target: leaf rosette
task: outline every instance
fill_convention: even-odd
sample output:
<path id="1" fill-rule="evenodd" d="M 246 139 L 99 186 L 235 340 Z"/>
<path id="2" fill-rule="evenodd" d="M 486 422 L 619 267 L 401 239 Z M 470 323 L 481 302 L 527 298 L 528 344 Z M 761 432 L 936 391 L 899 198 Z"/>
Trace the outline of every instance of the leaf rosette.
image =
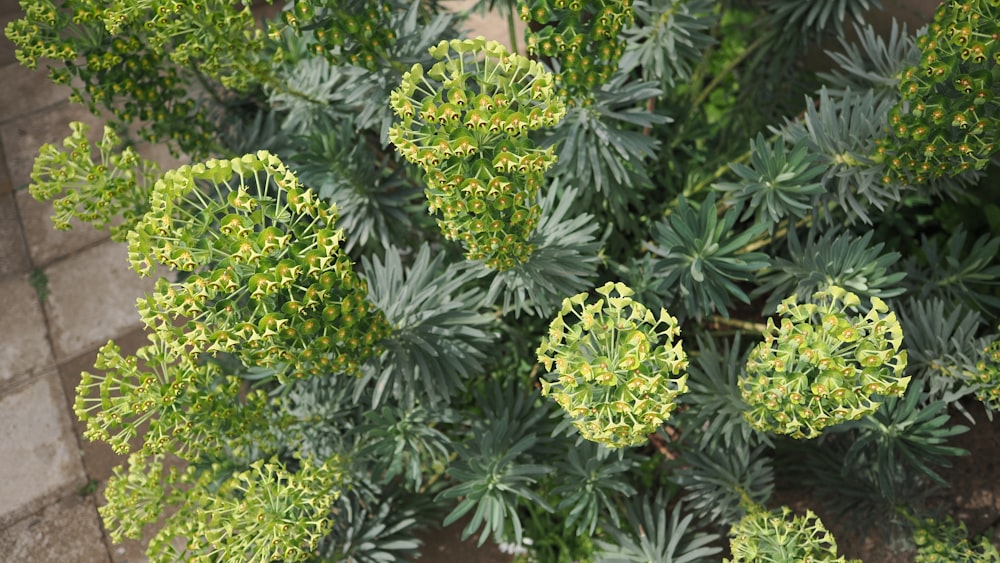
<path id="1" fill-rule="evenodd" d="M 742 398 L 751 407 L 744 415 L 754 428 L 800 438 L 814 438 L 826 427 L 874 413 L 881 404 L 882 397 L 903 395 L 911 378 L 901 375 L 907 363 L 907 352 L 899 350 L 903 337 L 899 321 L 879 297 L 871 297 L 871 309 L 865 314 L 851 314 L 862 304 L 858 296 L 839 287 L 833 286 L 813 294 L 813 303 L 798 304 L 795 296 L 786 299 L 777 309 L 782 318 L 779 325 L 769 318 L 763 341 L 751 352 L 746 365 L 746 375 L 741 381 Z"/>
<path id="2" fill-rule="evenodd" d="M 554 78 L 542 65 L 523 56 L 509 53 L 500 43 L 479 39 L 443 41 L 429 51 L 439 61 L 426 70 L 418 63 L 403 75 L 400 86 L 390 94 L 390 106 L 398 119 L 389 130 L 389 138 L 401 155 L 424 170 L 429 211 L 439 214 L 438 224 L 446 238 L 464 242 L 467 259 L 482 260 L 491 269 L 506 270 L 526 261 L 533 249 L 528 240 L 542 213 L 535 199 L 545 172 L 557 161 L 552 147 L 538 149 L 528 137 L 528 131 L 556 125 L 565 113 L 565 104 L 555 95 Z"/>
<path id="3" fill-rule="evenodd" d="M 584 292 L 563 300 L 562 308 L 551 324 L 537 351 L 538 359 L 556 378 L 541 381 L 543 395 L 550 396 L 573 418 L 573 423 L 586 439 L 614 448 L 638 445 L 672 415 L 677 396 L 687 390 L 687 358 L 679 339 L 680 329 L 676 319 L 661 308 L 659 316 L 631 298 L 634 292 L 624 284 L 609 282 L 595 291 L 601 296 L 595 303 L 587 303 L 588 293 Z"/>

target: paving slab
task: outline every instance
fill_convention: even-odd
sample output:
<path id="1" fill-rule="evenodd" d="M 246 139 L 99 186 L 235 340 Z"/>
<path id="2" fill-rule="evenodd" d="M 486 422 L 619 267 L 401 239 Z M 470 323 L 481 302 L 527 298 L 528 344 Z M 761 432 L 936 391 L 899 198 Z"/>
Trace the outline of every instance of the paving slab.
<path id="1" fill-rule="evenodd" d="M 47 108 L 55 104 L 68 100 L 71 91 L 68 87 L 53 83 L 48 76 L 48 69 L 40 64 L 38 68 L 33 70 L 21 65 L 16 62 L 12 62 L 0 68 L 0 84 L 4 85 L 4 102 L 0 107 L 0 121 L 6 121 L 30 113 Z"/>
<path id="2" fill-rule="evenodd" d="M 136 299 L 153 289 L 154 279 L 141 277 L 128 267 L 126 245 L 110 239 L 53 264 L 46 269 L 50 294 L 45 303 L 45 308 L 55 357 L 60 362 L 74 358 L 84 352 L 103 345 L 110 339 L 127 333 L 142 324 L 135 305 Z"/>
<path id="3" fill-rule="evenodd" d="M 26 244 L 19 220 L 15 198 L 12 192 L 5 193 L 0 189 L 0 280 L 15 274 L 27 272 L 31 269 L 31 265 Z"/>
<path id="4" fill-rule="evenodd" d="M 42 202 L 35 200 L 27 190 L 17 190 L 16 201 L 26 243 L 30 257 L 35 265 L 43 267 L 58 259 L 63 258 L 101 241 L 109 239 L 109 233 L 105 230 L 99 230 L 87 223 L 75 219 L 71 221 L 71 230 L 56 230 L 51 219 L 53 208 L 52 202 Z"/>
<path id="5" fill-rule="evenodd" d="M 29 282 L 29 276 L 25 274 L 0 280 L 0 344 L 0 390 L 13 380 L 40 375 L 54 370 L 55 364 L 47 337 L 46 324 L 36 290 Z M 0 432 L 0 445 L 6 438 L 5 434 Z M 0 460 L 17 459 L 0 455 Z M 4 502 L 0 495 L 0 505 Z M 0 472 L 4 469 L 0 463 Z M 60 403 L 59 408 L 65 408 Z"/>
<path id="6" fill-rule="evenodd" d="M 19 3 L 15 0 L 0 0 L 0 66 L 17 61 L 14 52 L 15 46 L 2 32 L 6 27 L 8 23 L 21 17 L 23 13 L 20 8 Z"/>
<path id="7" fill-rule="evenodd" d="M 51 497 L 80 489 L 86 482 L 76 440 L 72 433 L 57 373 L 53 371 L 12 390 L 0 398 L 0 459 L 7 461 L 0 463 L 0 524 L 22 517 L 40 507 L 36 505 Z"/>
<path id="8" fill-rule="evenodd" d="M 103 542 L 103 536 L 93 498 L 74 494 L 46 507 L 39 512 L 21 520 L 0 531 L 0 551 L 7 563 L 46 563 L 50 562 L 83 563 L 107 563 L 111 560 Z"/>
<path id="9" fill-rule="evenodd" d="M 31 170 L 39 148 L 46 143 L 61 145 L 62 141 L 72 133 L 68 124 L 72 121 L 82 121 L 91 127 L 89 137 L 93 143 L 100 139 L 103 129 L 103 120 L 90 114 L 86 107 L 66 101 L 51 107 L 45 111 L 20 116 L 5 122 L 0 122 L 0 143 L 3 147 L 6 158 L 11 181 L 15 189 L 25 186 L 29 183 Z M 5 94 L 0 102 L 4 104 L 7 97 Z"/>

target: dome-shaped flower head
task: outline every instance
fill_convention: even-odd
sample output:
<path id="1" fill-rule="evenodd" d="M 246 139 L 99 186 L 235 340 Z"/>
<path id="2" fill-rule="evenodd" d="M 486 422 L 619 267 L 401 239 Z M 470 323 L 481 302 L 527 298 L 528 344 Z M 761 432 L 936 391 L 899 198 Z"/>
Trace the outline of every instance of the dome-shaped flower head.
<path id="1" fill-rule="evenodd" d="M 549 326 L 548 333 L 537 350 L 538 359 L 555 378 L 542 381 L 542 393 L 553 398 L 573 418 L 575 426 L 585 438 L 615 448 L 638 445 L 670 417 L 678 395 L 686 391 L 687 358 L 679 338 L 680 330 L 676 320 L 663 309 L 657 315 L 631 298 L 634 292 L 624 284 L 610 282 L 595 291 L 601 296 L 595 303 L 588 303 L 586 292 L 564 299 L 561 310 Z"/>
<path id="2" fill-rule="evenodd" d="M 813 294 L 813 303 L 798 304 L 794 296 L 782 302 L 777 310 L 781 317 L 780 325 L 769 319 L 763 341 L 751 351 L 741 383 L 742 398 L 751 407 L 744 415 L 754 428 L 800 438 L 814 438 L 825 427 L 860 418 L 876 411 L 886 396 L 902 396 L 910 380 L 901 375 L 907 363 L 906 351 L 900 351 L 903 337 L 899 322 L 881 299 L 871 296 L 871 310 L 863 314 L 857 310 L 862 303 L 858 296 L 838 287 L 833 286 Z"/>

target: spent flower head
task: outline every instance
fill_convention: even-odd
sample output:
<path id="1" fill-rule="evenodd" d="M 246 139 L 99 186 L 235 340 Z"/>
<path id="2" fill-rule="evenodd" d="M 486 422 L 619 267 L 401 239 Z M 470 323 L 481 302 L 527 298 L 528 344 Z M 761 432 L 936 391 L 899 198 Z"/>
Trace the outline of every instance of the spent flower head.
<path id="1" fill-rule="evenodd" d="M 542 381 L 542 393 L 553 398 L 573 419 L 574 424 L 585 438 L 615 448 L 638 445 L 668 419 L 676 405 L 676 397 L 687 390 L 686 379 L 687 358 L 679 339 L 680 331 L 677 320 L 661 308 L 658 316 L 630 297 L 635 293 L 624 284 L 609 282 L 595 291 L 601 296 L 595 303 L 587 303 L 587 291 L 564 299 L 561 310 L 551 324 L 536 353 L 543 366 L 554 375 L 554 379 Z"/>
<path id="2" fill-rule="evenodd" d="M 388 135 L 400 154 L 424 170 L 429 211 L 439 214 L 438 224 L 447 239 L 463 241 L 468 259 L 484 261 L 491 269 L 506 270 L 526 261 L 534 248 L 527 242 L 541 215 L 536 199 L 545 172 L 556 160 L 553 147 L 538 149 L 528 137 L 528 131 L 555 126 L 565 113 L 565 104 L 554 94 L 554 79 L 540 64 L 520 55 L 508 53 L 500 43 L 479 39 L 443 41 L 429 50 L 437 61 L 429 70 L 416 63 L 403 77 L 400 86 L 390 94 L 390 104 L 397 118 Z"/>
<path id="3" fill-rule="evenodd" d="M 859 296 L 835 286 L 813 294 L 813 302 L 798 304 L 795 296 L 786 299 L 777 309 L 781 317 L 780 325 L 769 319 L 763 341 L 751 351 L 741 383 L 742 398 L 751 408 L 744 414 L 752 426 L 762 431 L 772 431 L 798 438 L 814 438 L 826 427 L 846 421 L 858 419 L 877 410 L 885 396 L 902 396 L 911 378 L 901 376 L 907 362 L 906 350 L 900 352 L 903 336 L 899 321 L 879 297 L 871 297 L 871 309 L 867 314 L 854 313 L 861 304 Z"/>

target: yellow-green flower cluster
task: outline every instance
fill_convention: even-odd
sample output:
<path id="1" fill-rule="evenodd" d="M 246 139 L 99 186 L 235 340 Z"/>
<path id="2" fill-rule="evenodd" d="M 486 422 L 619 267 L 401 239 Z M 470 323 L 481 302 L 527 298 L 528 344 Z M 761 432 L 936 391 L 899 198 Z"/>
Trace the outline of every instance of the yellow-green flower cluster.
<path id="1" fill-rule="evenodd" d="M 154 292 L 138 302 L 143 320 L 176 356 L 196 357 L 201 354 L 233 354 L 249 366 L 274 367 L 281 377 L 356 372 L 361 362 L 378 352 L 378 344 L 391 331 L 383 313 L 368 302 L 366 283 L 355 274 L 350 258 L 340 250 L 343 233 L 335 227 L 337 209 L 318 199 L 275 156 L 263 151 L 231 160 L 213 160 L 168 172 L 153 188 L 150 210 L 128 235 L 130 261 L 140 274 L 151 274 L 156 263 L 188 273 L 181 281 L 157 280 Z"/>
<path id="2" fill-rule="evenodd" d="M 344 477 L 343 462 L 335 457 L 320 463 L 305 458 L 294 472 L 276 458 L 255 461 L 247 468 L 228 475 L 217 465 L 209 469 L 166 467 L 162 457 L 147 458 L 135 453 L 130 458 L 128 468 L 118 467 L 109 479 L 105 493 L 108 503 L 99 509 L 113 540 L 118 542 L 125 538 L 139 538 L 143 527 L 161 519 L 167 506 L 177 507 L 149 543 L 147 554 L 152 561 L 302 561 L 310 559 L 320 540 L 329 533 L 333 523 L 329 518 L 333 504 L 339 497 Z"/>
<path id="3" fill-rule="evenodd" d="M 783 506 L 778 510 L 770 511 L 755 505 L 730 531 L 730 548 L 733 559 L 724 559 L 727 563 L 753 563 L 765 561 L 779 561 L 849 563 L 843 556 L 838 557 L 836 540 L 825 527 L 817 515 L 808 509 L 804 516 L 795 515 L 790 508 Z"/>
<path id="4" fill-rule="evenodd" d="M 992 411 L 1000 411 L 1000 337 L 998 337 L 985 347 L 976 366 L 976 372 L 973 380 L 980 385 L 976 388 L 976 397 L 981 401 Z"/>
<path id="5" fill-rule="evenodd" d="M 268 401 L 265 392 L 258 390 L 244 393 L 242 379 L 226 374 L 215 362 L 197 362 L 188 356 L 176 357 L 164 342 L 153 338 L 153 342 L 140 348 L 135 355 L 123 356 L 118 345 L 111 341 L 101 348 L 95 363 L 96 373 L 84 372 L 75 393 L 74 412 L 86 426 L 84 436 L 93 441 L 105 441 L 118 454 L 133 452 L 131 442 L 141 434 L 142 444 L 138 451 L 147 456 L 169 453 L 189 459 L 202 455 L 221 455 L 224 451 L 233 452 L 251 444 L 265 442 Z"/>
<path id="6" fill-rule="evenodd" d="M 521 20 L 538 24 L 538 29 L 529 29 L 526 33 L 529 54 L 557 59 L 561 65 L 558 80 L 561 97 L 572 99 L 586 99 L 592 90 L 608 81 L 617 70 L 619 61 L 625 49 L 625 37 L 621 30 L 633 23 L 634 16 L 630 0 L 518 0 Z"/>
<path id="7" fill-rule="evenodd" d="M 778 326 L 769 318 L 763 341 L 751 351 L 741 383 L 742 399 L 751 407 L 744 414 L 752 427 L 798 438 L 813 438 L 824 428 L 846 421 L 859 419 L 878 410 L 882 396 L 902 396 L 910 379 L 901 375 L 907 363 L 906 351 L 900 351 L 903 337 L 899 322 L 881 299 L 872 296 L 870 311 L 864 315 L 851 313 L 861 304 L 859 297 L 837 286 L 813 294 L 814 303 L 798 304 L 794 296 L 784 301 L 777 309 L 782 318 Z"/>
<path id="8" fill-rule="evenodd" d="M 267 63 L 259 54 L 263 46 L 263 35 L 254 31 L 254 19 L 248 7 L 236 8 L 243 3 L 226 0 L 207 0 L 195 3 L 170 0 L 125 1 L 69 0 L 62 2 L 41 0 L 25 3 L 25 16 L 8 24 L 6 34 L 17 47 L 17 59 L 30 69 L 46 59 L 56 62 L 50 69 L 51 80 L 72 88 L 71 100 L 86 104 L 95 115 L 102 109 L 109 111 L 119 125 L 126 127 L 141 121 L 138 131 L 143 138 L 155 142 L 172 141 L 188 154 L 201 155 L 213 149 L 215 131 L 207 111 L 193 100 L 185 84 L 193 77 L 189 69 L 197 67 L 198 72 L 216 79 L 229 88 L 246 89 L 267 71 Z"/>
<path id="9" fill-rule="evenodd" d="M 998 120 L 997 85 L 994 70 L 1000 59 L 1000 4 L 992 0 L 964 0 L 941 3 L 927 32 L 916 40 L 923 56 L 919 67 L 908 69 L 902 77 L 899 87 L 903 100 L 890 112 L 891 137 L 880 142 L 879 155 L 889 166 L 885 182 L 920 183 L 947 175 L 952 176 L 970 169 L 983 169 L 996 151 Z"/>
<path id="10" fill-rule="evenodd" d="M 283 22 L 298 34 L 311 29 L 314 51 L 336 64 L 346 63 L 376 71 L 381 60 L 390 59 L 389 50 L 397 38 L 391 19 L 392 11 L 390 3 L 380 0 L 366 0 L 351 2 L 340 0 L 297 0 L 283 12 Z M 273 25 L 270 34 L 276 39 L 283 29 Z"/>
<path id="11" fill-rule="evenodd" d="M 43 144 L 34 162 L 29 189 L 31 196 L 40 201 L 54 200 L 52 220 L 56 229 L 69 230 L 73 218 L 90 223 L 97 229 L 109 228 L 113 239 L 123 241 L 127 233 L 147 210 L 151 186 L 151 179 L 158 175 L 159 169 L 156 163 L 143 159 L 130 147 L 121 148 L 121 141 L 113 130 L 106 126 L 102 137 L 97 146 L 99 154 L 98 163 L 93 160 L 91 142 L 87 139 L 88 125 L 75 121 L 69 125 L 73 133 L 63 141 L 64 151 L 52 144 Z"/>
<path id="12" fill-rule="evenodd" d="M 539 361 L 556 379 L 542 382 L 542 394 L 553 398 L 573 419 L 574 424 L 586 439 L 617 448 L 641 444 L 671 416 L 677 396 L 687 390 L 686 379 L 687 357 L 678 338 L 680 330 L 676 319 L 661 308 L 658 316 L 630 297 L 635 293 L 623 283 L 609 283 L 595 290 L 602 298 L 588 304 L 586 292 L 564 299 L 561 310 L 549 326 L 548 334 L 536 351 Z"/>
<path id="13" fill-rule="evenodd" d="M 974 540 L 970 540 L 966 526 L 963 522 L 953 520 L 950 516 L 941 521 L 930 518 L 923 519 L 914 531 L 913 537 L 917 550 L 914 563 L 1000 563 L 1000 553 L 991 543 L 988 537 L 982 536 Z"/>
<path id="14" fill-rule="evenodd" d="M 516 54 L 509 54 L 500 43 L 480 39 L 443 41 L 429 51 L 438 62 L 426 71 L 419 63 L 404 74 L 400 86 L 390 94 L 390 104 L 398 120 L 389 130 L 389 137 L 400 154 L 425 171 L 426 193 L 431 213 L 440 213 L 438 224 L 447 239 L 463 241 L 468 259 L 481 260 L 491 269 L 506 270 L 525 262 L 534 248 L 527 242 L 541 215 L 536 199 L 545 172 L 556 160 L 553 148 L 538 149 L 528 137 L 528 131 L 554 126 L 565 114 L 565 104 L 555 96 L 553 77 L 538 63 Z"/>

